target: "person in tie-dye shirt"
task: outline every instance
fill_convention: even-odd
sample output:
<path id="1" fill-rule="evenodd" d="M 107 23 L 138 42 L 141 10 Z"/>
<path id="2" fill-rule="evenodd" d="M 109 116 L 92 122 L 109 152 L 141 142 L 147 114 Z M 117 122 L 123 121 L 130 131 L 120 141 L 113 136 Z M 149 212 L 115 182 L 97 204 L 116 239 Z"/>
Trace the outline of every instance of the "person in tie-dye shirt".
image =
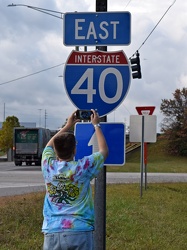
<path id="1" fill-rule="evenodd" d="M 46 189 L 46 193 L 44 202 L 43 213 L 44 219 L 42 229 L 43 234 L 44 232 L 44 241 L 43 250 L 49 250 L 72 249 L 81 250 L 93 250 L 94 210 L 90 181 L 95 177 L 96 177 L 103 166 L 105 160 L 108 155 L 108 147 L 106 141 L 99 123 L 99 114 L 94 110 L 92 109 L 91 122 L 95 128 L 99 151 L 74 162 L 74 156 L 76 152 L 76 141 L 75 136 L 68 131 L 77 123 L 76 112 L 75 112 L 69 117 L 65 126 L 55 135 L 51 139 L 47 144 L 42 155 L 42 171 L 44 178 Z"/>

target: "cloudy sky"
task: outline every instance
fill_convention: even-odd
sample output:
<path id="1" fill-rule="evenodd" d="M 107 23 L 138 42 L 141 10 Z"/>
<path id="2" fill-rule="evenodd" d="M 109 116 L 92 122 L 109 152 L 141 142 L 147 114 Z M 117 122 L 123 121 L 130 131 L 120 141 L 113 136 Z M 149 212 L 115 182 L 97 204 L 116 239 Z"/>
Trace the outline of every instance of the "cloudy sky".
<path id="1" fill-rule="evenodd" d="M 64 13 L 69 12 L 94 12 L 96 0 L 31 0 L 14 0 L 10 1 L 6 0 L 0 0 L 0 121 L 3 121 L 5 117 L 14 115 L 19 118 L 19 122 L 36 122 L 37 126 L 44 126 L 46 121 L 47 128 L 56 129 L 62 126 L 67 118 L 76 108 L 67 95 L 64 87 L 63 76 L 64 65 L 69 55 L 74 48 L 64 46 L 63 41 L 63 19 L 50 16 L 24 6 L 14 7 L 6 7 L 10 4 L 22 4 L 57 11 Z M 108 11 L 129 11 L 131 14 L 131 44 L 127 46 L 108 46 L 107 51 L 123 50 L 129 59 L 139 48 L 142 72 L 142 79 L 132 79 L 129 90 L 124 100 L 116 110 L 107 115 L 108 122 L 124 122 L 129 126 L 129 116 L 137 114 L 135 106 L 155 106 L 154 116 L 157 115 L 158 132 L 160 128 L 159 125 L 163 118 L 160 112 L 160 108 L 161 100 L 173 98 L 172 94 L 176 89 L 185 87 L 187 82 L 187 1 L 181 0 L 146 0 L 142 1 L 134 0 L 108 0 Z M 144 44 L 142 44 L 164 14 L 171 5 L 173 5 Z M 89 47 L 88 50 L 93 50 L 93 47 Z"/>

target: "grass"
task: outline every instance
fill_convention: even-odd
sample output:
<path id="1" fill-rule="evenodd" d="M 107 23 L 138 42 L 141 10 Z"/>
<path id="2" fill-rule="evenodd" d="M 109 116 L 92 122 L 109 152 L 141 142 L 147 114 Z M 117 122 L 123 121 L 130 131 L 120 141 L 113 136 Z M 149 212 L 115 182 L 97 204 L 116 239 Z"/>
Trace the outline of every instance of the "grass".
<path id="1" fill-rule="evenodd" d="M 187 183 L 173 183 L 171 184 L 149 184 L 147 191 L 145 191 L 142 198 L 140 198 L 139 191 L 139 185 L 131 184 L 107 185 L 107 233 L 106 238 L 107 250 L 183 250 L 187 250 L 187 217 L 186 213 L 187 201 L 186 197 L 187 193 Z M 41 234 L 42 216 L 42 210 L 44 193 L 36 193 L 13 197 L 0 198 L 0 250 L 38 250 L 42 248 L 43 240 L 43 235 Z"/>
<path id="2" fill-rule="evenodd" d="M 43 197 L 43 193 L 37 193 L 35 194 L 31 194 L 4 198 L 0 197 L 0 205 L 1 203 L 0 212 L 0 250 L 24 250 L 22 249 L 29 250 L 35 250 L 42 249 L 42 240 L 43 235 L 41 233 L 42 213 Z"/>
<path id="3" fill-rule="evenodd" d="M 131 250 L 131 249 L 144 250 L 180 250 L 187 249 L 187 243 L 186 239 L 187 235 L 187 222 L 186 209 L 187 201 L 185 197 L 187 194 L 187 184 L 152 184 L 144 194 L 142 199 L 139 198 L 139 190 L 136 185 L 116 185 L 109 187 L 108 191 L 107 208 L 107 250 L 122 250 L 126 249 Z"/>
<path id="4" fill-rule="evenodd" d="M 161 136 L 159 136 L 156 143 L 152 143 L 148 144 L 148 151 L 147 156 L 148 154 L 148 159 L 147 168 L 148 172 L 172 173 L 187 173 L 187 156 L 185 157 L 169 155 L 166 152 L 166 140 L 164 140 Z M 140 165 L 141 149 L 139 148 L 134 152 L 127 155 L 126 156 L 126 162 L 124 166 L 108 166 L 107 169 L 108 172 L 140 172 Z"/>

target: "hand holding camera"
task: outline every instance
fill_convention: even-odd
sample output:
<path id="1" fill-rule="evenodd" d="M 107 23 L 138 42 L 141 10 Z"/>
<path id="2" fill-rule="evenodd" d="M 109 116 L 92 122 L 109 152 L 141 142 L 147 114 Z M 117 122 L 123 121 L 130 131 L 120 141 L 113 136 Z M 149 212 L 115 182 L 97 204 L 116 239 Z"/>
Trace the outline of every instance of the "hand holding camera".
<path id="1" fill-rule="evenodd" d="M 76 113 L 76 119 L 78 119 L 84 121 L 91 121 L 93 125 L 99 124 L 99 116 L 96 110 L 92 109 L 90 110 L 77 110 Z"/>
<path id="2" fill-rule="evenodd" d="M 77 110 L 76 113 L 76 118 L 84 121 L 90 121 L 91 120 L 91 116 L 93 113 L 93 111 L 91 110 Z"/>

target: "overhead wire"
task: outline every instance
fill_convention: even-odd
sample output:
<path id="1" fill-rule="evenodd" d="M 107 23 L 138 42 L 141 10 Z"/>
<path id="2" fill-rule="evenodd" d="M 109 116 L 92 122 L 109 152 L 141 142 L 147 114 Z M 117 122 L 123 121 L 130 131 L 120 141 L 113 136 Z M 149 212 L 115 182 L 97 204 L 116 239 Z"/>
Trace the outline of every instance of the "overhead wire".
<path id="1" fill-rule="evenodd" d="M 142 47 L 146 42 L 156 28 L 167 13 L 174 4 L 175 4 L 176 0 L 174 0 L 172 4 L 170 5 L 162 16 L 154 27 L 143 42 L 140 46 L 136 51 L 130 58 L 134 56 Z"/>
<path id="2" fill-rule="evenodd" d="M 34 73 L 28 74 L 28 75 L 13 79 L 14 80 L 5 81 L 7 82 L 0 83 L 0 86 L 5 84 L 13 82 L 19 80 L 32 76 L 38 74 L 42 72 L 47 71 L 52 69 L 63 65 L 65 63 L 62 63 L 57 65 L 41 70 Z"/>
<path id="3" fill-rule="evenodd" d="M 14 3 L 10 4 L 6 7 L 13 7 L 20 6 L 27 7 L 40 12 L 50 15 L 57 18 L 63 19 L 62 16 L 64 14 L 63 12 L 55 11 L 47 9 L 37 7 L 23 4 L 12 4 Z M 0 83 L 0 86 L 5 84 L 13 82 L 19 80 L 35 75 L 45 71 L 50 70 L 54 68 L 58 67 L 64 64 L 65 63 L 62 63 L 57 65 L 38 71 L 34 73 L 28 74 L 28 75 L 17 78 L 15 78 L 15 79 Z M 56 15 L 50 13 L 60 14 L 61 15 L 60 17 Z"/>
<path id="4" fill-rule="evenodd" d="M 125 8 L 129 5 L 132 0 L 129 0 L 125 7 Z"/>

